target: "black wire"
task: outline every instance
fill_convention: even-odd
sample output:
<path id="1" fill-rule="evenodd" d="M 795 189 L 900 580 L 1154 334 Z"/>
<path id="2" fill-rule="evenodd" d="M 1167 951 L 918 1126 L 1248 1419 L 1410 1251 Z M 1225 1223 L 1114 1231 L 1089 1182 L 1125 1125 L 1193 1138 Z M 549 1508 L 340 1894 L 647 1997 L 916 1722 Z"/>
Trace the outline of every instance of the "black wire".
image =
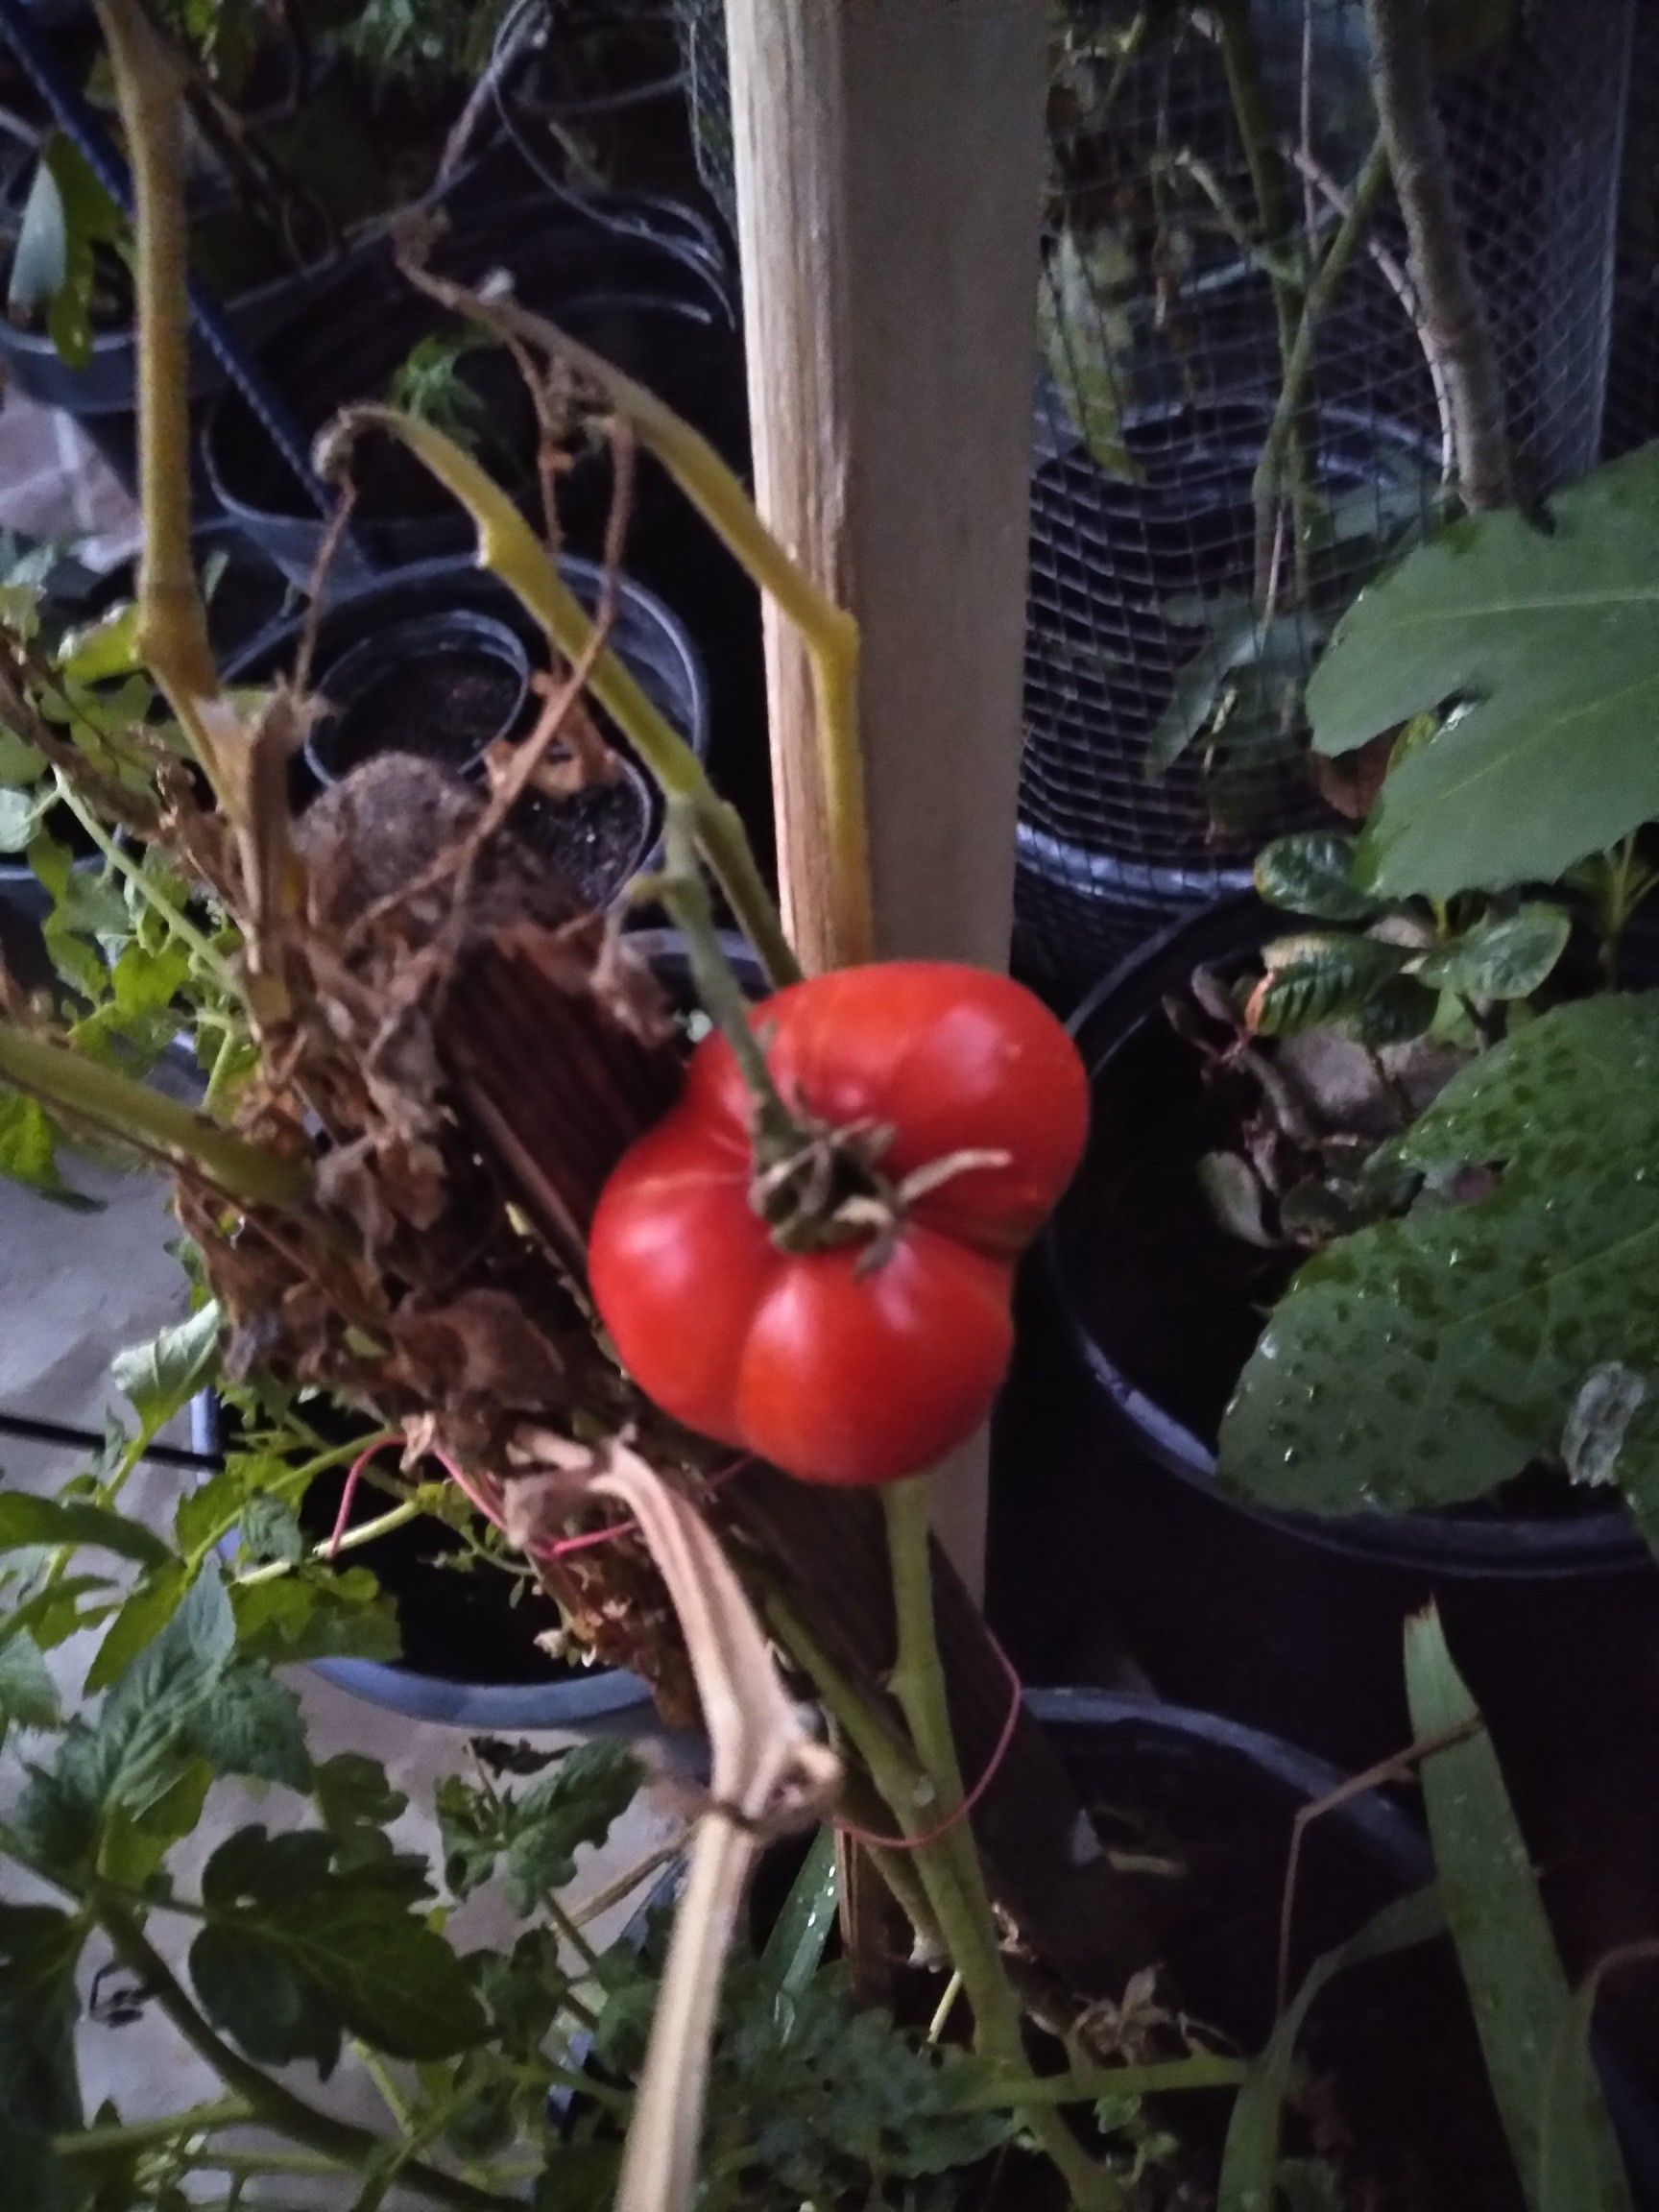
<path id="1" fill-rule="evenodd" d="M 102 1434 L 71 1425 L 0 1410 L 0 1432 L 37 1442 L 60 1445 L 95 1453 L 102 1450 L 106 1441 Z M 204 1472 L 216 1471 L 223 1463 L 219 1454 L 199 1452 L 185 1447 L 152 1442 L 139 1456 L 156 1463 Z"/>

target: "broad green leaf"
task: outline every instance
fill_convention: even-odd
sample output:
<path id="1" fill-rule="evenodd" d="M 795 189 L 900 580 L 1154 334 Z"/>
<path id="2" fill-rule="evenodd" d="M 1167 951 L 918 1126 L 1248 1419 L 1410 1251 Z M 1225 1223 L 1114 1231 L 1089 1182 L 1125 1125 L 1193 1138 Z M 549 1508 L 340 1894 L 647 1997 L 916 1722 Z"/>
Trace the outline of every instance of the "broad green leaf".
<path id="1" fill-rule="evenodd" d="M 58 1726 L 60 1712 L 57 1690 L 37 1644 L 26 1633 L 11 1634 L 0 1647 L 0 1722 L 27 1729 L 50 1729 Z"/>
<path id="2" fill-rule="evenodd" d="M 1310 2008 L 1327 1984 L 1345 1968 L 1391 1954 L 1441 1934 L 1446 1917 L 1437 1889 L 1431 1886 L 1388 1905 L 1347 1941 L 1319 1957 L 1275 2025 L 1271 2037 L 1237 2095 L 1226 2136 L 1216 2196 L 1216 2212 L 1276 2212 L 1284 2106 L 1291 2080 L 1297 2043 Z"/>
<path id="3" fill-rule="evenodd" d="M 1391 768 L 1362 841 L 1369 878 L 1382 894 L 1449 896 L 1462 890 L 1554 880 L 1584 854 L 1611 847 L 1659 813 L 1659 747 L 1652 743 L 1659 695 L 1659 443 L 1599 469 L 1552 500 L 1548 533 L 1512 509 L 1473 516 L 1453 523 L 1356 600 L 1309 683 L 1308 705 L 1317 750 L 1338 755 L 1418 714 L 1457 705 L 1446 728 Z"/>
<path id="4" fill-rule="evenodd" d="M 1443 1902 L 1497 2104 L 1528 2203 L 1541 2212 L 1541 2122 L 1551 2089 L 1549 2062 L 1563 2037 L 1573 2035 L 1573 1999 L 1495 1752 L 1447 1647 L 1436 1611 L 1431 1607 L 1406 1624 L 1406 1675 L 1413 1729 L 1420 1742 L 1476 1723 L 1476 1732 L 1422 1760 L 1421 1781 Z M 1633 2212 L 1616 2139 L 1587 2054 L 1552 2109 L 1552 2188 L 1575 2212 Z"/>
<path id="5" fill-rule="evenodd" d="M 1512 999 L 1529 997 L 1549 977 L 1566 949 L 1571 933 L 1571 918 L 1561 907 L 1532 902 L 1508 915 L 1487 915 L 1458 937 L 1434 948 L 1419 960 L 1414 973 L 1427 985 L 1477 999 Z"/>
<path id="6" fill-rule="evenodd" d="M 26 1547 L 87 1547 L 105 1550 L 146 1566 L 159 1565 L 172 1557 L 166 1547 L 151 1530 L 111 1509 L 89 1503 L 64 1501 L 14 1491 L 0 1494 L 0 1552 Z"/>
<path id="7" fill-rule="evenodd" d="M 1278 908 L 1325 922 L 1351 923 L 1371 919 L 1382 905 L 1373 893 L 1353 880 L 1357 839 L 1337 831 L 1318 830 L 1293 833 L 1275 839 L 1259 854 L 1253 869 L 1256 891 L 1264 902 Z"/>
<path id="8" fill-rule="evenodd" d="M 1542 1453 L 1557 1453 L 1584 1384 L 1613 1362 L 1651 1386 L 1659 1384 L 1650 1317 L 1659 1301 L 1659 995 L 1609 995 L 1555 1008 L 1531 1021 L 1455 1076 L 1409 1132 L 1377 1160 L 1420 1172 L 1427 1186 L 1408 1214 L 1361 1229 L 1305 1264 L 1273 1312 L 1222 1425 L 1220 1469 L 1223 1481 L 1276 1508 L 1323 1512 L 1447 1505 L 1487 1494 Z M 1620 1454 L 1616 1471 L 1635 1503 L 1644 1490 L 1659 1504 L 1659 1455 L 1648 1441 L 1643 1407 Z M 1486 1195 L 1458 1196 L 1459 1177 L 1471 1175 Z"/>
<path id="9" fill-rule="evenodd" d="M 82 2126 L 82 2104 L 74 2048 L 74 2029 L 80 2011 L 75 1976 L 86 1928 L 57 1908 L 0 1903 L 0 2115 L 21 2115 L 54 2131 L 69 2131 Z"/>
<path id="10" fill-rule="evenodd" d="M 153 1340 L 121 1351 L 110 1363 L 113 1380 L 133 1405 L 148 1435 L 156 1432 L 185 1407 L 210 1378 L 216 1358 L 221 1322 L 219 1303 L 210 1300 L 183 1320 L 162 1330 Z"/>
<path id="11" fill-rule="evenodd" d="M 240 1517 L 239 1530 L 243 1549 L 252 1560 L 297 1566 L 304 1557 L 309 1546 L 298 1518 L 287 1503 L 267 1493 L 256 1493 L 249 1498 Z"/>
<path id="12" fill-rule="evenodd" d="M 112 678 L 129 676 L 143 667 L 138 646 L 139 610 L 135 601 L 127 601 L 110 608 L 94 622 L 64 638 L 58 660 L 59 672 L 69 685 L 77 685 L 106 682 Z"/>
<path id="13" fill-rule="evenodd" d="M 239 1658 L 228 1665 L 216 1683 L 212 1696 L 194 1713 L 183 1729 L 183 1743 L 208 1762 L 214 1771 L 281 1783 L 301 1792 L 311 1790 L 313 1774 L 299 1700 L 289 1686 L 275 1679 L 266 1664 Z"/>
<path id="14" fill-rule="evenodd" d="M 395 1846 L 385 1829 L 406 1810 L 407 1797 L 391 1787 L 381 1764 L 358 1752 L 340 1752 L 314 1771 L 313 1795 L 320 1817 L 334 1842 L 334 1864 L 345 1874 L 369 1865 L 382 1865 L 396 1856 Z"/>
<path id="15" fill-rule="evenodd" d="M 272 2065 L 310 2056 L 325 2074 L 337 2058 L 341 2034 L 349 2032 L 393 2056 L 420 2059 L 446 2056 L 478 2041 L 487 2030 L 484 2013 L 458 1957 L 409 1907 L 413 1901 L 406 1867 L 394 1881 L 383 1866 L 342 1872 L 333 1865 L 334 1839 L 316 1830 L 270 1837 L 261 1826 L 242 1829 L 216 1851 L 203 1877 L 203 1900 L 209 1918 L 189 1954 L 191 1976 L 204 2006 L 252 2058 Z"/>
<path id="16" fill-rule="evenodd" d="M 794 1997 L 818 1971 L 837 1909 L 838 1880 L 835 1832 L 828 1826 L 819 1829 L 763 1948 L 760 1962 L 761 1972 L 769 1976 L 781 1996 Z"/>
<path id="17" fill-rule="evenodd" d="M 1262 1035 L 1291 1035 L 1322 1023 L 1357 1016 L 1399 975 L 1408 956 L 1404 949 L 1360 934 L 1310 933 L 1268 944 L 1262 955 L 1267 973 L 1252 990 L 1244 1013 L 1249 1028 Z"/>
<path id="18" fill-rule="evenodd" d="M 78 1719 L 61 1741 L 53 1768 L 35 1775 L 18 1807 L 17 1825 L 36 1863 L 71 1871 L 91 1862 L 105 1817 L 115 1807 L 141 1817 L 177 1783 L 190 1756 L 183 1747 L 186 1731 L 211 1697 L 227 1668 L 235 1637 L 230 1606 L 215 1573 L 204 1573 L 163 1629 L 123 1671 L 95 1720 Z"/>
<path id="19" fill-rule="evenodd" d="M 86 1680 L 87 1695 L 95 1695 L 113 1684 L 139 1653 L 159 1635 L 176 1614 L 191 1587 L 190 1571 L 181 1561 L 173 1560 L 136 1584 L 124 1600 L 91 1662 Z"/>
<path id="20" fill-rule="evenodd" d="M 124 238 L 126 227 L 120 212 L 72 141 L 57 132 L 46 142 L 26 204 L 10 282 L 9 304 L 13 310 L 43 312 L 53 344 L 68 367 L 84 368 L 92 350 L 91 304 L 96 273 L 95 247 Z"/>

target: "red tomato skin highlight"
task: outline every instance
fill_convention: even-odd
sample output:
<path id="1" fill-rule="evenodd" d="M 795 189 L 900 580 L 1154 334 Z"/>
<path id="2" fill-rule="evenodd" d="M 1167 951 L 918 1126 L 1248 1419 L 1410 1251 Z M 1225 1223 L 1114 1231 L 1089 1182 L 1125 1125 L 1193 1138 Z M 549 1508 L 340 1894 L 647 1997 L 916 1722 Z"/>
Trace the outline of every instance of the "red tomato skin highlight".
<path id="1" fill-rule="evenodd" d="M 860 1277 L 858 1246 L 793 1260 L 756 1313 L 738 1375 L 737 1422 L 750 1448 L 777 1465 L 819 1483 L 849 1486 L 885 1483 L 934 1464 L 983 1423 L 1009 1363 L 1013 1341 L 1008 1267 L 926 1230 L 905 1232 L 882 1263 Z"/>
<path id="2" fill-rule="evenodd" d="M 884 1248 L 863 1238 L 812 1252 L 784 1251 L 750 1204 L 752 1102 L 732 1051 L 716 1033 L 695 1048 L 678 1105 L 624 1156 L 600 1197 L 589 1240 L 590 1287 L 622 1363 L 649 1397 L 690 1429 L 762 1456 L 803 1479 L 848 1486 L 888 1482 L 935 1463 L 983 1423 L 1012 1355 L 1011 1263 L 1052 1208 L 1080 1158 L 1087 1129 L 1088 1079 L 1069 1035 L 1041 1002 L 1008 978 L 943 962 L 893 962 L 836 972 L 777 993 L 751 1016 L 785 1106 L 826 1123 L 891 1131 L 878 1169 L 892 1184 L 962 1151 L 1006 1152 L 1005 1164 L 962 1167 L 913 1202 Z"/>

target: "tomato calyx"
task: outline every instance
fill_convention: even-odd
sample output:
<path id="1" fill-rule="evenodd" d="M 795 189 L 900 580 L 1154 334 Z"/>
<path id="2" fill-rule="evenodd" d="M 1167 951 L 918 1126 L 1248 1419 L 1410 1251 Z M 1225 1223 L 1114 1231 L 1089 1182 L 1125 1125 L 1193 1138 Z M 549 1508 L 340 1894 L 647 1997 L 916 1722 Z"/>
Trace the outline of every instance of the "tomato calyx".
<path id="1" fill-rule="evenodd" d="M 926 1163 L 897 1180 L 883 1172 L 881 1163 L 896 1135 L 892 1126 L 868 1120 L 837 1125 L 797 1112 L 790 1113 L 787 1138 L 777 1124 L 756 1135 L 756 1164 L 749 1193 L 751 1208 L 767 1222 L 775 1246 L 792 1254 L 820 1252 L 863 1239 L 869 1245 L 856 1269 L 860 1275 L 885 1263 L 915 1204 L 957 1175 L 975 1169 L 1005 1167 L 1011 1156 L 1003 1149 L 965 1148 Z"/>

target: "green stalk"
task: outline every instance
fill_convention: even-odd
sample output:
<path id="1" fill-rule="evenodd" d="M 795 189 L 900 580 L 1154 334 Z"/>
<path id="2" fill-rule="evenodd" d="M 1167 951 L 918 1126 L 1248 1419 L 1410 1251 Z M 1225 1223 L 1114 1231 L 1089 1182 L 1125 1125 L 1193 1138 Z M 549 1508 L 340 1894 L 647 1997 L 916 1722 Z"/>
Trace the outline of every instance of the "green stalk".
<path id="1" fill-rule="evenodd" d="M 251 2120 L 272 2128 L 347 2170 L 359 2171 L 387 2148 L 382 2137 L 316 2109 L 243 2056 L 218 2035 L 199 2012 L 126 1906 L 106 1893 L 94 1899 L 95 1915 L 123 1962 L 141 1977 L 144 1986 L 187 2045 L 249 2108 Z M 523 2212 L 515 2201 L 413 2159 L 399 2168 L 403 2185 L 449 2212 Z"/>
<path id="2" fill-rule="evenodd" d="M 931 1787 L 930 1801 L 895 1804 L 894 1811 L 913 1835 L 936 1828 L 961 1808 L 962 1785 L 933 1616 L 930 1511 L 926 1478 L 912 1477 L 883 1489 L 897 1631 L 897 1656 L 889 1686 L 906 1720 L 920 1767 Z M 971 1826 L 965 1817 L 915 1856 L 952 1961 L 963 1980 L 974 2015 L 976 2047 L 986 2057 L 1026 2076 L 1022 2007 L 1004 1967 L 997 1925 Z M 1079 2212 L 1118 2212 L 1129 2202 L 1122 2184 L 1091 2157 L 1058 2110 L 1038 2106 L 1027 2119 L 1031 2134 L 1058 2169 Z"/>
<path id="3" fill-rule="evenodd" d="M 1108 2097 L 1142 2098 L 1171 2093 L 1238 2087 L 1250 2076 L 1249 2062 L 1212 2053 L 1198 2053 L 1185 2057 L 1120 2066 L 1081 2069 L 1050 2077 L 1024 2076 L 1016 2080 L 992 2079 L 970 2089 L 954 2108 L 963 2111 L 1042 2108 L 1090 2103 Z"/>
<path id="4" fill-rule="evenodd" d="M 245 2099 L 234 2097 L 192 2107 L 179 2113 L 137 2123 L 94 2127 L 53 2138 L 52 2150 L 58 2158 L 96 2157 L 162 2147 L 182 2138 L 249 2124 L 252 2110 Z"/>
<path id="5" fill-rule="evenodd" d="M 1309 286 L 1289 351 L 1284 361 L 1279 393 L 1254 477 L 1256 590 L 1259 603 L 1264 604 L 1271 563 L 1275 507 L 1287 454 L 1294 439 L 1311 368 L 1317 334 L 1391 175 L 1386 148 L 1379 135 L 1356 180 L 1345 213 Z"/>
<path id="6" fill-rule="evenodd" d="M 239 1204 L 293 1207 L 305 1203 L 311 1190 L 311 1166 L 241 1138 L 142 1083 L 66 1046 L 33 1035 L 0 1020 L 0 1078 L 105 1134 L 195 1168 Z"/>
<path id="7" fill-rule="evenodd" d="M 716 795 L 697 757 L 613 653 L 607 648 L 595 660 L 589 684 L 593 695 L 620 728 L 669 803 L 681 802 L 693 826 L 697 844 L 774 986 L 799 979 L 799 970 L 734 809 Z M 338 429 L 349 437 L 367 427 L 380 429 L 403 444 L 468 512 L 477 531 L 480 565 L 500 578 L 541 627 L 555 649 L 574 665 L 587 648 L 594 627 L 528 524 L 472 456 L 429 423 L 388 408 L 365 405 L 341 416 Z"/>
<path id="8" fill-rule="evenodd" d="M 343 1532 L 337 1541 L 331 1538 L 315 1547 L 310 1555 L 313 1560 L 327 1563 L 337 1553 L 359 1548 L 421 1517 L 428 1508 L 417 1501 L 407 1501 L 370 1521 Z M 289 1562 L 277 1560 L 268 1562 L 236 1577 L 234 1587 L 243 1589 L 279 1578 L 295 1571 Z"/>

